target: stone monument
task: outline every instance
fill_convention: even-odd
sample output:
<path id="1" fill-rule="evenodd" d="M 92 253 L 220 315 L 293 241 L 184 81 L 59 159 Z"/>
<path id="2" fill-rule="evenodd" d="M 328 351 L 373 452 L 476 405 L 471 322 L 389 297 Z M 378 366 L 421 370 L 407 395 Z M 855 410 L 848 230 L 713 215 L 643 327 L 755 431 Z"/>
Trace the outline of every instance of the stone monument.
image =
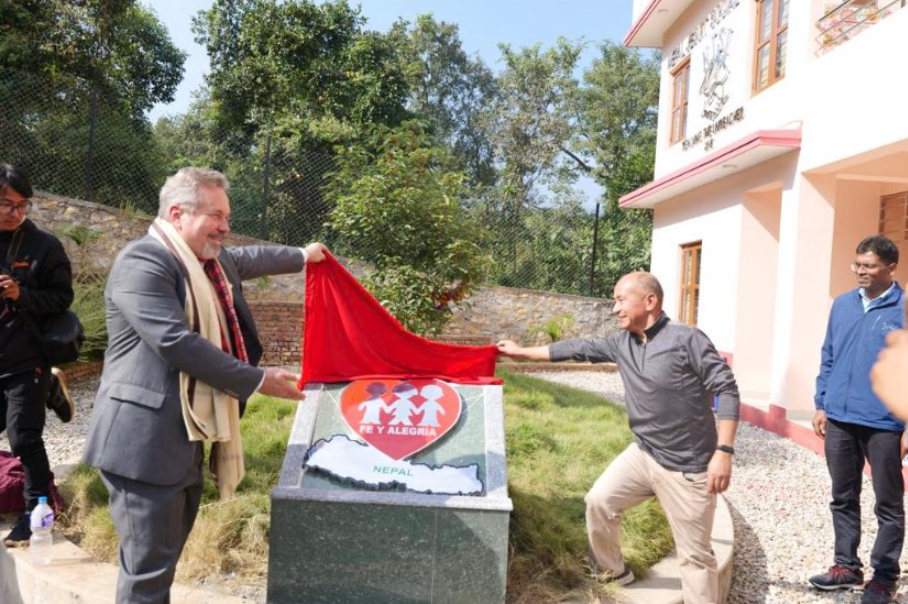
<path id="1" fill-rule="evenodd" d="M 365 379 L 343 384 L 311 384 L 306 387 L 306 399 L 298 408 L 278 486 L 272 494 L 268 592 L 268 604 L 501 604 L 505 596 L 509 518 L 512 507 L 507 490 L 501 386 L 452 384 L 432 379 Z"/>

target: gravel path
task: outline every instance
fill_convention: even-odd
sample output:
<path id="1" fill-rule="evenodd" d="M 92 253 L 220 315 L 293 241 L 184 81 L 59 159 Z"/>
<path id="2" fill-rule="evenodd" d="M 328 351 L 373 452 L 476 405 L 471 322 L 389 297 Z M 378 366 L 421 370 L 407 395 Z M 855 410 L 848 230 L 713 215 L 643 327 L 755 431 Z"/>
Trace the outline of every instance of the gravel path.
<path id="1" fill-rule="evenodd" d="M 51 410 L 47 410 L 47 417 L 43 436 L 51 467 L 61 464 L 74 463 L 78 461 L 82 452 L 90 418 L 91 409 L 101 376 L 91 376 L 68 386 L 75 404 L 75 413 L 70 423 L 64 425 Z M 9 451 L 10 447 L 5 430 L 0 437 L 0 449 Z"/>
<path id="2" fill-rule="evenodd" d="M 773 434 L 742 423 L 738 433 L 733 479 L 727 497 L 734 520 L 736 544 L 734 575 L 729 604 L 753 604 L 858 603 L 861 597 L 855 592 L 819 593 L 805 585 L 808 576 L 829 567 L 832 556 L 832 528 L 828 505 L 829 480 L 824 460 L 811 452 Z M 98 377 L 82 380 L 70 388 L 76 403 L 76 413 L 72 422 L 63 425 L 50 411 L 44 436 L 51 466 L 77 461 L 81 452 L 98 381 Z M 533 374 L 550 381 L 594 392 L 620 403 L 624 402 L 623 387 L 618 374 L 585 372 Z M 875 531 L 872 489 L 869 478 L 865 477 L 862 502 L 864 513 L 864 538 L 861 548 L 862 559 L 867 565 Z M 898 601 L 908 604 L 908 587 L 903 584 Z M 8 450 L 9 445 L 4 432 L 0 437 L 0 448 Z M 903 555 L 902 566 L 908 569 L 908 560 Z"/>
<path id="3" fill-rule="evenodd" d="M 808 450 L 776 435 L 742 423 L 737 436 L 735 461 L 731 485 L 726 495 L 733 518 L 735 530 L 735 550 L 733 581 L 728 604 L 751 604 L 858 603 L 861 597 L 855 592 L 820 593 L 805 584 L 810 575 L 823 571 L 832 563 L 833 532 L 829 507 L 829 478 L 824 459 Z M 623 388 L 618 374 L 576 372 L 537 374 L 533 376 L 600 394 L 623 404 Z M 869 478 L 864 476 L 862 500 L 864 538 L 860 550 L 861 559 L 868 565 L 870 549 L 876 534 L 872 487 Z M 908 582 L 903 581 L 897 602 L 908 603 Z M 901 563 L 903 569 L 908 569 L 908 559 L 904 554 Z"/>

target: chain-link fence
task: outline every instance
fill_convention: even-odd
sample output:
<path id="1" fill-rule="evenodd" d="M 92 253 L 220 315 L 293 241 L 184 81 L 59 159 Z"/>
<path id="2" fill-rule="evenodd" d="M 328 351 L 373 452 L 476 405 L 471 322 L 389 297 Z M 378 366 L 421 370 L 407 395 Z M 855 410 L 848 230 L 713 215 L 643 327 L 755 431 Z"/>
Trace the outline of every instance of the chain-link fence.
<path id="1" fill-rule="evenodd" d="M 35 187 L 51 193 L 152 214 L 157 211 L 157 194 L 165 178 L 184 165 L 205 163 L 224 172 L 231 182 L 232 230 L 237 233 L 281 243 L 302 245 L 317 239 L 343 248 L 342 240 L 330 225 L 332 206 L 326 195 L 330 176 L 337 168 L 336 158 L 325 148 L 288 152 L 267 139 L 227 161 L 217 151 L 229 143 L 229 136 L 212 143 L 201 119 L 197 131 L 183 123 L 178 146 L 174 143 L 173 128 L 153 126 L 142 116 L 131 116 L 128 108 L 81 79 L 57 77 L 53 78 L 0 71 L 0 139 L 4 148 L 0 160 L 19 165 L 30 175 Z M 507 216 L 493 206 L 469 200 L 468 214 L 487 227 L 483 246 L 493 259 L 490 280 L 501 285 L 583 295 L 607 295 L 599 270 L 591 271 L 597 243 L 597 218 L 578 204 L 525 210 L 518 216 Z M 360 251 L 363 261 L 369 255 Z"/>

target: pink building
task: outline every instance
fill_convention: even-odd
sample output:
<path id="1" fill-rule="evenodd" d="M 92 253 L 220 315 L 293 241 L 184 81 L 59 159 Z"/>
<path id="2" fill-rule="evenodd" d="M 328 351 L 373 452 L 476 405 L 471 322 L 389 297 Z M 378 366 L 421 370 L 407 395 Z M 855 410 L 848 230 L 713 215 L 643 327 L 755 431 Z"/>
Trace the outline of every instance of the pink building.
<path id="1" fill-rule="evenodd" d="M 654 209 L 652 269 L 666 288 L 666 311 L 673 317 L 699 325 L 730 358 L 741 389 L 747 419 L 811 445 L 805 428 L 813 414 L 813 389 L 828 312 L 833 298 L 856 285 L 849 267 L 857 243 L 866 235 L 883 233 L 898 243 L 903 259 L 899 282 L 908 280 L 908 74 L 901 69 L 908 52 L 908 11 L 903 0 L 635 0 L 633 25 L 624 42 L 627 46 L 656 48 L 662 51 L 659 131 L 654 181 L 622 198 L 622 206 Z"/>

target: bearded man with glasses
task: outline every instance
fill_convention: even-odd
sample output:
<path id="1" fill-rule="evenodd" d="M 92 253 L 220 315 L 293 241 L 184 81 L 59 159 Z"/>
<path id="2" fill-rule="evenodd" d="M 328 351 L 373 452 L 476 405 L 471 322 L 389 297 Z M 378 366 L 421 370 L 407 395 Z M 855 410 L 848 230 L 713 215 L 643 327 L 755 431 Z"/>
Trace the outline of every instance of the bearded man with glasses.
<path id="1" fill-rule="evenodd" d="M 905 454 L 904 425 L 890 413 L 872 389 L 869 374 L 888 333 L 903 327 L 905 312 L 904 292 L 891 277 L 897 267 L 899 250 L 891 240 L 880 235 L 863 239 L 856 249 L 856 260 L 851 266 L 859 287 L 835 298 L 830 314 L 819 373 L 816 382 L 814 432 L 824 439 L 824 448 L 832 485 L 831 509 L 834 529 L 834 564 L 827 572 L 808 579 L 815 588 L 826 591 L 864 587 L 861 604 L 886 604 L 894 599 L 900 573 L 899 561 L 904 539 L 904 486 L 901 461 Z M 870 557 L 873 577 L 865 586 L 862 564 L 857 552 L 861 537 L 860 497 L 865 460 L 869 463 L 876 502 L 874 509 L 878 522 L 878 532 Z"/>
<path id="2" fill-rule="evenodd" d="M 3 543 L 8 547 L 27 546 L 30 538 L 29 515 L 41 496 L 50 497 L 51 472 L 43 438 L 45 419 L 45 405 L 50 406 L 65 422 L 72 418 L 72 403 L 44 355 L 30 325 L 41 325 L 45 317 L 67 310 L 74 298 L 71 265 L 62 245 L 56 237 L 38 228 L 27 216 L 32 206 L 32 188 L 25 174 L 12 165 L 0 163 L 0 432 L 6 430 L 12 451 L 22 464 L 25 476 L 25 512 L 16 520 Z"/>

